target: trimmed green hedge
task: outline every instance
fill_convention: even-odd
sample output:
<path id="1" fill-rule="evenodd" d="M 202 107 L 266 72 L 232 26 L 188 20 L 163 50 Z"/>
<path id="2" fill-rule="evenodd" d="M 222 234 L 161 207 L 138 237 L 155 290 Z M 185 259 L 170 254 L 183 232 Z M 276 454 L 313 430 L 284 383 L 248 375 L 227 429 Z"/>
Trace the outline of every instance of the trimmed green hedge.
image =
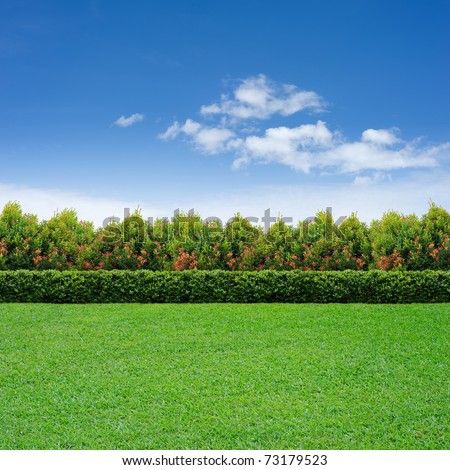
<path id="1" fill-rule="evenodd" d="M 172 272 L 132 271 L 35 271 L 0 271 L 0 302 L 93 303 L 199 303 L 207 302 L 236 303 L 266 302 L 310 303 L 420 303 L 450 302 L 450 271 L 395 272 L 375 271 L 364 272 L 360 271 L 323 272 L 286 271 L 235 272 L 223 271 L 190 271 Z"/>

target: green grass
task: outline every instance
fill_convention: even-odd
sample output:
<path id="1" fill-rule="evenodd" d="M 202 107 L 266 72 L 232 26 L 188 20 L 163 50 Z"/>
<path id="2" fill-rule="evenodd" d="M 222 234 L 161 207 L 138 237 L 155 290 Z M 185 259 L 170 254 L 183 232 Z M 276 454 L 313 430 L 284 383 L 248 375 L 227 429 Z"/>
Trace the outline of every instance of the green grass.
<path id="1" fill-rule="evenodd" d="M 441 449 L 450 447 L 449 352 L 449 304 L 421 305 L 294 305 L 290 304 L 114 305 L 82 305 L 2 304 L 0 308 L 0 448 L 8 449 L 303 449 Z"/>

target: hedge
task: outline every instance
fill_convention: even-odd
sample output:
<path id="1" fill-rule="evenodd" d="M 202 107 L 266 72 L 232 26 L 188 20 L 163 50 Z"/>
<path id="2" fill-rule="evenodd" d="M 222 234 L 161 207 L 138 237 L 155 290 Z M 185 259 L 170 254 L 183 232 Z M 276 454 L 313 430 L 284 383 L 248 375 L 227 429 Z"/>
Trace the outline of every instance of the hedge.
<path id="1" fill-rule="evenodd" d="M 0 272 L 0 302 L 87 303 L 200 303 L 208 302 L 229 303 L 277 302 L 296 303 L 432 303 L 450 301 L 450 271 L 387 272 L 383 271 L 348 271 L 334 272 L 274 271 L 247 272 L 209 271 L 154 272 L 150 271 L 40 271 L 19 270 Z"/>
<path id="2" fill-rule="evenodd" d="M 57 212 L 48 221 L 39 221 L 38 215 L 24 214 L 19 202 L 9 202 L 0 213 L 0 272 L 19 269 L 72 271 L 121 270 L 176 271 L 193 270 L 257 271 L 266 270 L 289 271 L 293 270 L 314 271 L 374 270 L 397 271 L 450 270 L 450 212 L 431 203 L 428 212 L 421 217 L 389 211 L 369 225 L 360 221 L 354 213 L 337 226 L 334 222 L 331 213 L 319 210 L 314 218 L 301 222 L 295 227 L 278 220 L 269 227 L 257 226 L 237 214 L 223 226 L 218 220 L 202 220 L 198 214 L 177 214 L 171 219 L 157 219 L 151 223 L 137 212 L 118 223 L 95 229 L 93 223 L 79 220 L 74 209 Z"/>

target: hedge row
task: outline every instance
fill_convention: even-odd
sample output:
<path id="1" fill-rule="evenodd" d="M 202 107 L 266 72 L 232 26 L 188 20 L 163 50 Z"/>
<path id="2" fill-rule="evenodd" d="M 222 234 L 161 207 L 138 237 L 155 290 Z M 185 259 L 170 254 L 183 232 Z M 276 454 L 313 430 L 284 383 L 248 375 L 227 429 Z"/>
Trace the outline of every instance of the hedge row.
<path id="1" fill-rule="evenodd" d="M 207 271 L 158 272 L 144 271 L 37 271 L 19 270 L 0 272 L 0 302 L 90 303 L 199 303 L 210 302 L 229 303 L 274 302 L 297 303 L 414 303 L 450 302 L 450 271 L 393 272 L 375 271 L 310 272 L 296 271 L 271 271 L 249 272 Z"/>
<path id="2" fill-rule="evenodd" d="M 337 226 L 330 211 L 318 211 L 314 217 L 292 226 L 279 219 L 269 227 L 256 226 L 238 213 L 223 226 L 219 220 L 202 220 L 198 214 L 177 214 L 171 219 L 146 220 L 137 212 L 118 223 L 113 223 L 104 228 L 95 229 L 92 223 L 79 220 L 75 210 L 64 210 L 46 221 L 39 221 L 37 215 L 24 214 L 18 202 L 7 203 L 0 215 L 0 271 L 25 269 L 38 270 L 131 270 L 170 271 L 199 270 L 256 271 L 266 270 L 289 271 L 293 270 L 310 271 L 379 270 L 394 271 L 450 270 L 450 212 L 433 204 L 421 218 L 390 211 L 368 225 L 361 221 L 354 213 Z"/>

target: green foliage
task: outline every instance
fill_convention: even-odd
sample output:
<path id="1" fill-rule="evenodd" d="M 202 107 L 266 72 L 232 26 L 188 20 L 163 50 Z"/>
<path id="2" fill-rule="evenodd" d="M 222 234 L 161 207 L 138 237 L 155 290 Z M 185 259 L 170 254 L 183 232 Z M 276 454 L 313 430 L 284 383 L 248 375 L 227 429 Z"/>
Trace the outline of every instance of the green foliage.
<path id="1" fill-rule="evenodd" d="M 348 217 L 346 218 L 338 228 L 339 237 L 349 248 L 349 250 L 354 256 L 363 258 L 367 260 L 371 254 L 371 246 L 369 236 L 369 230 L 366 224 L 360 221 L 355 213 L 353 213 Z"/>
<path id="2" fill-rule="evenodd" d="M 422 218 L 421 223 L 426 237 L 426 241 L 428 241 L 436 246 L 442 245 L 447 242 L 450 235 L 450 214 L 444 209 L 432 203 L 430 206 L 429 210 Z"/>
<path id="3" fill-rule="evenodd" d="M 422 228 L 419 220 L 417 216 L 413 215 L 406 216 L 397 212 L 391 211 L 384 214 L 380 221 L 373 221 L 371 227 L 370 236 L 372 247 L 373 263 L 377 268 L 387 270 L 405 270 L 409 267 L 415 268 L 416 260 L 414 255 L 422 248 L 421 244 Z"/>
<path id="4" fill-rule="evenodd" d="M 266 270 L 258 272 L 231 272 L 222 270 L 202 271 L 192 269 L 179 272 L 153 272 L 148 270 L 130 271 L 123 270 L 99 271 L 39 271 L 21 270 L 0 272 L 0 302 L 98 303 L 123 302 L 154 303 L 218 302 L 245 303 L 253 302 L 326 303 L 332 302 L 347 303 L 359 302 L 374 303 L 450 302 L 450 272 L 438 271 L 395 272 L 371 271 L 315 272 Z"/>
<path id="5" fill-rule="evenodd" d="M 263 229 L 237 214 L 224 226 L 214 217 L 203 222 L 198 213 L 178 213 L 171 219 L 157 219 L 153 224 L 144 219 L 138 210 L 118 223 L 112 223 L 104 228 L 94 229 L 92 223 L 79 221 L 75 210 L 65 210 L 55 214 L 50 220 L 39 222 L 36 215 L 23 214 L 19 202 L 9 202 L 0 214 L 0 270 L 30 269 L 85 270 L 124 270 L 177 271 L 200 270 L 255 271 L 267 270 L 284 271 L 299 270 L 306 271 L 381 270 L 385 271 L 450 270 L 450 214 L 444 209 L 433 204 L 420 220 L 416 215 L 405 215 L 392 211 L 385 213 L 380 220 L 375 220 L 368 226 L 353 213 L 340 226 L 336 226 L 330 212 L 318 211 L 315 218 L 305 221 L 295 228 L 278 219 L 265 234 Z"/>
<path id="6" fill-rule="evenodd" d="M 61 212 L 56 213 L 50 220 L 44 221 L 40 229 L 41 247 L 35 258 L 35 264 L 37 268 L 44 269 L 66 269 L 79 267 L 77 264 L 79 260 L 79 254 L 95 240 L 95 231 L 92 223 L 78 220 L 77 211 L 65 209 Z"/>
<path id="7" fill-rule="evenodd" d="M 34 262 L 34 258 L 41 242 L 39 230 L 39 224 L 36 216 L 22 213 L 22 208 L 18 202 L 9 202 L 4 207 L 0 217 L 0 269 L 31 269 L 35 267 Z"/>
<path id="8" fill-rule="evenodd" d="M 234 245 L 232 246 L 240 247 L 243 245 L 252 243 L 261 235 L 261 231 L 256 227 L 252 226 L 251 222 L 244 218 L 238 213 L 227 223 L 224 232 L 226 239 L 230 241 Z"/>
<path id="9" fill-rule="evenodd" d="M 431 203 L 428 213 L 421 218 L 421 225 L 423 230 L 422 239 L 423 253 L 421 267 L 433 269 L 449 269 L 450 261 L 450 214 L 444 209 Z"/>
<path id="10" fill-rule="evenodd" d="M 315 216 L 314 221 L 308 224 L 306 229 L 304 233 L 306 240 L 313 242 L 323 238 L 330 239 L 336 236 L 337 228 L 334 224 L 333 218 L 331 213 L 326 211 L 318 211 Z"/>

